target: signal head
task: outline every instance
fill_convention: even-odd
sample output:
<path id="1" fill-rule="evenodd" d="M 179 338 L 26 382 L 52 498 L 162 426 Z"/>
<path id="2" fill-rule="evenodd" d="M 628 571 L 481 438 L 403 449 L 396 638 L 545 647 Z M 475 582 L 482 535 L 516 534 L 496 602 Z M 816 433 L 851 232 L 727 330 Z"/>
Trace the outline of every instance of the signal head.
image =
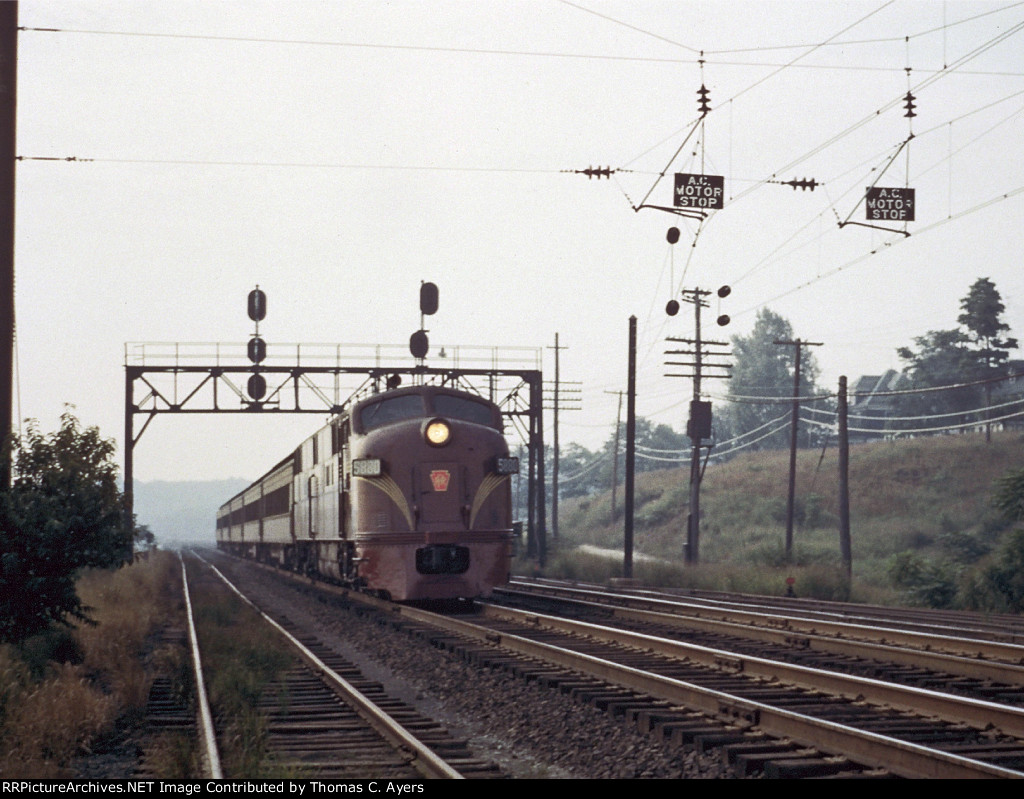
<path id="1" fill-rule="evenodd" d="M 252 375 L 248 380 L 247 387 L 248 393 L 253 400 L 258 401 L 262 399 L 266 392 L 266 380 L 262 375 L 257 373 Z"/>
<path id="2" fill-rule="evenodd" d="M 436 313 L 438 309 L 439 299 L 439 290 L 436 284 L 429 282 L 422 282 L 420 292 L 420 311 L 425 315 L 432 315 Z"/>
<path id="3" fill-rule="evenodd" d="M 425 330 L 420 330 L 413 333 L 410 338 L 410 351 L 413 356 L 418 359 L 425 358 L 429 350 L 429 341 Z"/>
<path id="4" fill-rule="evenodd" d="M 251 320 L 258 322 L 264 320 L 266 313 L 266 294 L 257 287 L 248 294 L 248 314 Z"/>

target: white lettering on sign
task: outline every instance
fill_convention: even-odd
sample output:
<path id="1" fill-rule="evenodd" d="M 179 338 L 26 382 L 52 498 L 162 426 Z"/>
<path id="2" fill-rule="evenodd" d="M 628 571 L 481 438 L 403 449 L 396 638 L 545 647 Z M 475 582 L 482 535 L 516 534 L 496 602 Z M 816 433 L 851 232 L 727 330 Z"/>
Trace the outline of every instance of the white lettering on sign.
<path id="1" fill-rule="evenodd" d="M 674 206 L 681 207 L 719 209 L 724 208 L 724 176 L 691 174 L 687 173 L 675 173 Z"/>
<path id="2" fill-rule="evenodd" d="M 915 197 L 915 189 L 907 188 L 892 188 L 868 187 L 866 195 L 866 219 L 874 221 L 915 221 L 916 202 Z"/>

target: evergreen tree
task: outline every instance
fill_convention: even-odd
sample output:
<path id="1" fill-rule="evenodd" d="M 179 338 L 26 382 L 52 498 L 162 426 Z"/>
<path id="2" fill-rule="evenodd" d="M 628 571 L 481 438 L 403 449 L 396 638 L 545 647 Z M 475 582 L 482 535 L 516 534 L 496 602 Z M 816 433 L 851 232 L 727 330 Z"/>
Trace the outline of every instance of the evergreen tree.
<path id="1" fill-rule="evenodd" d="M 968 338 L 975 346 L 979 372 L 982 377 L 991 377 L 998 373 L 1008 360 L 1009 350 L 1018 348 L 1018 341 L 1014 338 L 999 338 L 1010 330 L 1009 325 L 1002 321 L 1001 317 L 1005 309 L 999 293 L 989 278 L 979 278 L 971 287 L 967 296 L 962 299 L 960 304 L 963 312 L 958 318 L 958 322 L 969 331 Z"/>

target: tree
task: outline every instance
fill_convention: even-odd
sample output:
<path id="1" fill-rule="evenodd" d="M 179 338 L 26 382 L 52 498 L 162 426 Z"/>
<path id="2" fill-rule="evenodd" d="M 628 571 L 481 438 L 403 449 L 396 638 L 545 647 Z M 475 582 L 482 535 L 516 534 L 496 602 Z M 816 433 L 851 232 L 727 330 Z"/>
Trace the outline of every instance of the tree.
<path id="1" fill-rule="evenodd" d="M 996 375 L 1008 359 L 1008 350 L 1018 348 L 1018 341 L 1013 338 L 1000 339 L 1000 335 L 1010 330 L 1009 325 L 1000 319 L 1005 307 L 995 286 L 989 278 L 979 278 L 971 287 L 967 296 L 962 299 L 960 304 L 963 312 L 958 318 L 958 322 L 969 330 L 968 338 L 974 343 L 982 377 L 991 377 Z"/>
<path id="2" fill-rule="evenodd" d="M 613 453 L 617 442 L 614 429 L 598 451 L 593 452 L 576 443 L 571 443 L 560 453 L 560 497 L 564 498 L 587 495 L 610 490 L 613 473 Z M 690 446 L 689 439 L 666 424 L 656 424 L 642 417 L 636 417 L 635 440 L 637 451 L 635 466 L 637 472 L 680 467 Z M 621 422 L 618 439 L 618 462 L 617 475 L 620 486 L 624 481 L 625 467 L 626 425 Z M 551 475 L 550 462 L 546 474 Z"/>
<path id="3" fill-rule="evenodd" d="M 1010 327 L 1000 319 L 1005 307 L 993 283 L 987 278 L 979 278 L 960 301 L 961 313 L 957 321 L 963 328 L 935 331 L 914 339 L 917 349 L 902 347 L 896 353 L 907 364 L 903 370 L 915 388 L 957 387 L 944 391 L 934 391 L 910 395 L 899 403 L 899 413 L 906 415 L 927 415 L 973 411 L 987 403 L 991 386 L 963 385 L 1000 376 L 1004 371 L 1010 350 L 1019 346 L 1015 338 L 1000 338 Z"/>
<path id="4" fill-rule="evenodd" d="M 929 331 L 926 335 L 915 338 L 916 351 L 906 347 L 898 348 L 897 355 L 907 364 L 903 370 L 913 388 L 920 389 L 959 386 L 945 391 L 930 391 L 905 395 L 897 404 L 900 415 L 934 415 L 972 410 L 978 406 L 980 397 L 977 387 L 960 384 L 968 383 L 977 377 L 976 372 L 977 362 L 968 345 L 969 341 L 967 335 L 957 328 L 951 330 Z"/>
<path id="5" fill-rule="evenodd" d="M 130 556 L 131 530 L 124 522 L 122 495 L 118 488 L 114 441 L 102 439 L 96 427 L 82 429 L 77 419 L 66 410 L 58 431 L 44 436 L 35 422 L 30 422 L 25 437 L 13 439 L 13 482 L 0 498 L 0 641 L 18 642 L 57 623 L 70 625 L 70 618 L 88 622 L 87 611 L 76 594 L 75 579 L 80 570 L 89 567 L 119 567 Z"/>
<path id="6" fill-rule="evenodd" d="M 784 415 L 788 418 L 791 399 L 780 402 L 760 402 L 751 398 L 792 398 L 795 369 L 795 347 L 777 345 L 774 341 L 793 341 L 792 324 L 777 314 L 765 308 L 759 310 L 751 335 L 732 337 L 734 363 L 729 388 L 730 404 L 724 415 L 723 437 L 732 438 L 757 429 Z M 816 382 L 819 370 L 812 354 L 804 350 L 801 357 L 800 396 L 810 396 L 817 393 Z M 787 425 L 755 446 L 759 448 L 780 448 L 788 446 L 789 432 Z M 776 426 L 785 424 L 780 420 Z"/>

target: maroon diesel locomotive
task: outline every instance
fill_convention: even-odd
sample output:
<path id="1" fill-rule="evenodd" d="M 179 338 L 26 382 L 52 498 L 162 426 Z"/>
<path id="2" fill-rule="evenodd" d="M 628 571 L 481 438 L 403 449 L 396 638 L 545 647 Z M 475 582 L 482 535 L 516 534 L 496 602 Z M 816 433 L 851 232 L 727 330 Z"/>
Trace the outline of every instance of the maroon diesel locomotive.
<path id="1" fill-rule="evenodd" d="M 223 505 L 217 513 L 217 540 L 219 549 L 377 593 L 397 601 L 434 600 L 483 597 L 508 580 L 512 546 L 511 475 L 518 473 L 518 459 L 510 457 L 498 406 L 478 396 L 443 386 L 416 386 L 379 393 L 353 404 L 257 481 Z"/>

